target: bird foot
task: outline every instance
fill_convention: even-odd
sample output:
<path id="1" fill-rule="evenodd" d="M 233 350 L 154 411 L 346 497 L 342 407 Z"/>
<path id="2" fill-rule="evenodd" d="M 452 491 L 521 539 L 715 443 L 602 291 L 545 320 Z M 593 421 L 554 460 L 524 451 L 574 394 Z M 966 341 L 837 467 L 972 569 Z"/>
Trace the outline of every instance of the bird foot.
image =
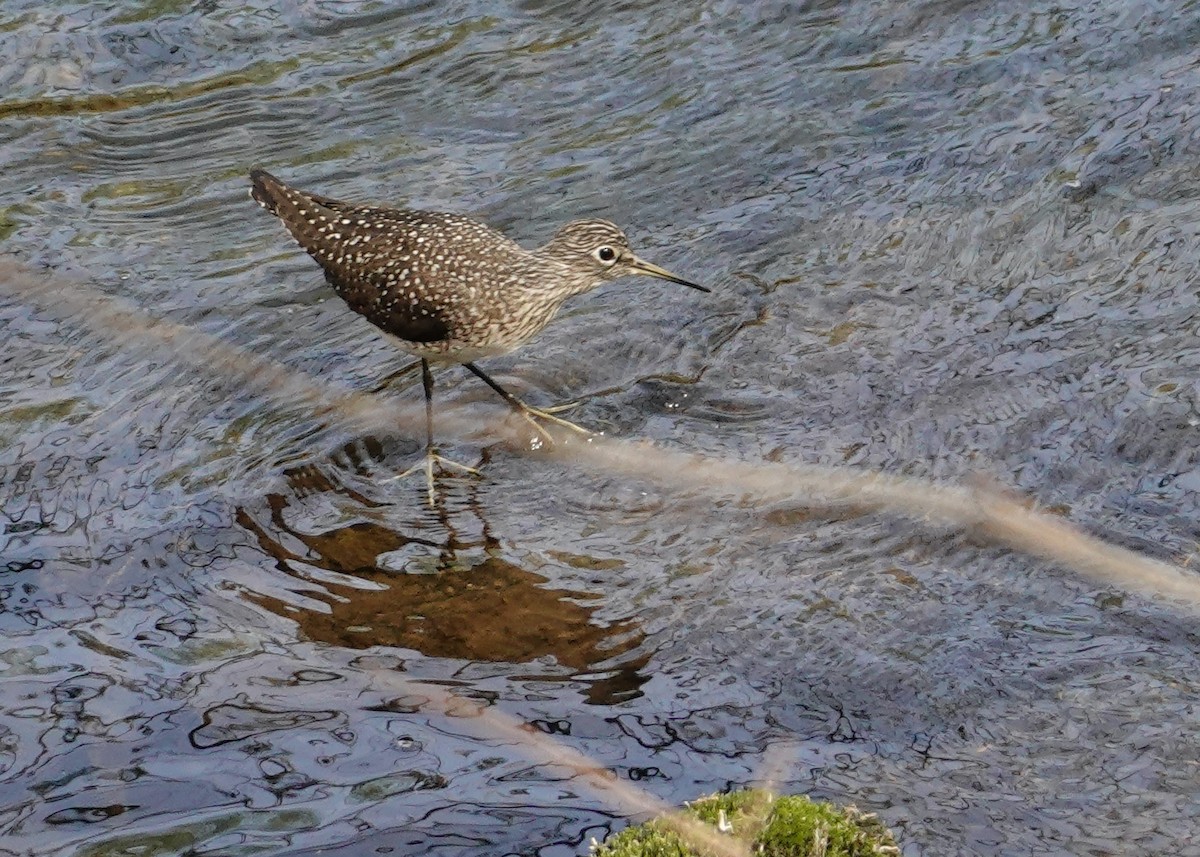
<path id="1" fill-rule="evenodd" d="M 557 414 L 566 412 L 577 408 L 581 405 L 581 401 L 573 401 L 547 407 L 542 409 L 538 409 L 541 414 Z"/>
<path id="2" fill-rule="evenodd" d="M 441 468 L 445 470 L 457 470 L 473 476 L 482 476 L 479 470 L 444 457 L 432 450 L 427 450 L 423 461 L 392 477 L 391 481 L 399 481 L 418 471 L 423 470 L 426 474 L 428 490 L 428 498 L 430 506 L 436 506 L 435 473 L 435 468 Z"/>
<path id="3" fill-rule="evenodd" d="M 537 430 L 542 437 L 552 444 L 553 440 L 535 420 L 542 419 L 573 431 L 588 438 L 592 437 L 595 433 L 574 423 L 556 416 L 554 412 L 560 412 L 575 406 L 579 403 L 572 403 L 565 405 L 543 410 L 527 405 L 523 405 L 522 413 Z"/>

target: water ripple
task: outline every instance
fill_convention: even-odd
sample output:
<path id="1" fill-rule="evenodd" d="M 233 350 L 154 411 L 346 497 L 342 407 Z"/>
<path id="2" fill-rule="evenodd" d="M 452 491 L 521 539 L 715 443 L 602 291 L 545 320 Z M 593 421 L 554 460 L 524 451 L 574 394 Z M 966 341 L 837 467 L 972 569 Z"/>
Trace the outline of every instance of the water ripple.
<path id="1" fill-rule="evenodd" d="M 570 418 L 609 432 L 751 461 L 839 463 L 954 481 L 978 471 L 1109 539 L 1161 558 L 1191 558 L 1198 538 L 1196 221 L 1196 8 L 1167 3 L 657 3 L 212 3 L 42 4 L 11 0 L 0 7 L 0 243 L 25 264 L 80 278 L 99 315 L 105 294 L 338 387 L 367 392 L 408 362 L 330 295 L 316 269 L 246 197 L 246 169 L 260 163 L 323 193 L 474 213 L 534 246 L 572 216 L 606 216 L 626 226 L 637 251 L 716 289 L 702 300 L 631 279 L 577 301 L 532 345 L 488 368 L 534 403 L 580 402 Z M 291 402 L 268 402 L 128 327 L 97 334 L 77 310 L 20 299 L 0 296 L 0 675 L 0 831 L 13 854 L 103 854 L 136 848 L 230 854 L 573 852 L 622 821 L 567 770 L 539 765 L 464 709 L 446 713 L 430 702 L 440 687 L 509 713 L 673 803 L 756 777 L 781 754 L 786 786 L 874 810 L 920 853 L 1163 852 L 1196 838 L 1197 666 L 1192 631 L 1163 606 L 1057 574 L 962 535 L 817 509 L 755 508 L 699 492 L 683 496 L 466 441 L 446 453 L 484 464 L 485 481 L 446 480 L 441 508 L 429 509 L 417 482 L 389 482 L 420 450 L 414 431 L 347 433 Z M 464 372 L 439 371 L 438 402 L 485 422 L 502 409 Z M 420 409 L 411 373 L 376 395 Z"/>

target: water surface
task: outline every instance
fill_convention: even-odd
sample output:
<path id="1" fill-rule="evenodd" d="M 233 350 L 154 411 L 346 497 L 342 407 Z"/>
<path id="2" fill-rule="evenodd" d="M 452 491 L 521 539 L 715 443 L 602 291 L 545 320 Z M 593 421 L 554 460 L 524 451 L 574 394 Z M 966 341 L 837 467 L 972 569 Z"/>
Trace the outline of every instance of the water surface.
<path id="1" fill-rule="evenodd" d="M 340 386 L 369 391 L 408 362 L 332 296 L 312 264 L 247 196 L 246 171 L 256 164 L 325 194 L 472 213 L 532 246 L 573 216 L 602 216 L 624 225 L 638 253 L 715 289 L 709 297 L 648 280 L 623 280 L 577 301 L 535 343 L 487 368 L 534 403 L 581 402 L 570 418 L 601 430 L 722 457 L 835 464 L 953 480 L 982 472 L 1114 542 L 1183 562 L 1197 550 L 1197 139 L 1196 3 L 537 3 L 42 3 L 0 2 L 0 235 L 5 253 Z M 483 464 L 486 480 L 447 480 L 438 509 L 424 505 L 421 481 L 388 481 L 414 461 L 418 441 L 401 430 L 336 438 L 307 411 L 256 395 L 125 331 L 108 335 L 9 293 L 0 300 L 0 854 L 576 854 L 622 819 L 574 778 L 412 691 L 446 686 L 548 732 L 670 803 L 753 779 L 786 753 L 784 787 L 878 811 L 910 854 L 1188 854 L 1200 839 L 1197 635 L 1187 615 L 959 535 L 886 519 L 766 514 L 751 503 L 677 495 L 487 444 L 451 443 L 447 456 Z M 500 404 L 464 372 L 442 371 L 438 396 L 491 420 Z M 378 394 L 416 405 L 421 395 L 410 374 Z"/>

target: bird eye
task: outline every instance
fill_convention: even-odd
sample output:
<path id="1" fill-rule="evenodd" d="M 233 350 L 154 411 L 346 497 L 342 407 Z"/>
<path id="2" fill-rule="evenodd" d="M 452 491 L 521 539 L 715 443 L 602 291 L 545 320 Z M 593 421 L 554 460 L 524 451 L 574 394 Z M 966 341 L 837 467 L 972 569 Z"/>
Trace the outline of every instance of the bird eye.
<path id="1" fill-rule="evenodd" d="M 595 256 L 602 262 L 608 263 L 614 261 L 617 255 L 614 249 L 609 246 L 602 246 L 595 251 Z"/>

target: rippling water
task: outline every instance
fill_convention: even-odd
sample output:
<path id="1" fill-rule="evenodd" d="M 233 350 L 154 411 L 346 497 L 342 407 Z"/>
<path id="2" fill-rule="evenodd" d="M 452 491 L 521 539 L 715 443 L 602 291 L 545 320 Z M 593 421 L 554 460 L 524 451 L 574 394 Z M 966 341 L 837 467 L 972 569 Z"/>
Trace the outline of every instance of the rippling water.
<path id="1" fill-rule="evenodd" d="M 16 258 L 339 385 L 369 391 L 407 362 L 331 296 L 313 265 L 245 195 L 251 165 L 331 195 L 474 213 L 531 245 L 574 216 L 604 216 L 624 225 L 640 253 L 716 290 L 708 296 L 628 279 L 579 300 L 531 346 L 488 367 L 536 403 L 580 401 L 571 418 L 595 428 L 721 456 L 850 465 L 955 480 L 980 471 L 1110 539 L 1160 557 L 1191 558 L 1197 539 L 1197 307 L 1200 6 L 1192 2 L 434 3 L 3 3 L 0 20 L 0 242 Z M 517 716 L 672 803 L 753 778 L 783 759 L 784 787 L 878 811 L 911 854 L 1200 854 L 1199 638 L 1186 616 L 948 532 L 920 533 L 886 518 L 797 517 L 667 494 L 490 446 L 455 445 L 451 457 L 484 461 L 485 481 L 449 480 L 432 510 L 418 481 L 388 482 L 418 451 L 406 432 L 325 439 L 310 413 L 245 392 L 128 331 L 97 332 L 9 289 L 0 304 L 0 854 L 574 854 L 621 819 L 578 782 L 463 718 L 432 709 L 411 684 L 444 687 Z M 490 418 L 499 405 L 459 370 L 442 371 L 439 396 Z M 379 395 L 420 402 L 410 374 Z"/>

